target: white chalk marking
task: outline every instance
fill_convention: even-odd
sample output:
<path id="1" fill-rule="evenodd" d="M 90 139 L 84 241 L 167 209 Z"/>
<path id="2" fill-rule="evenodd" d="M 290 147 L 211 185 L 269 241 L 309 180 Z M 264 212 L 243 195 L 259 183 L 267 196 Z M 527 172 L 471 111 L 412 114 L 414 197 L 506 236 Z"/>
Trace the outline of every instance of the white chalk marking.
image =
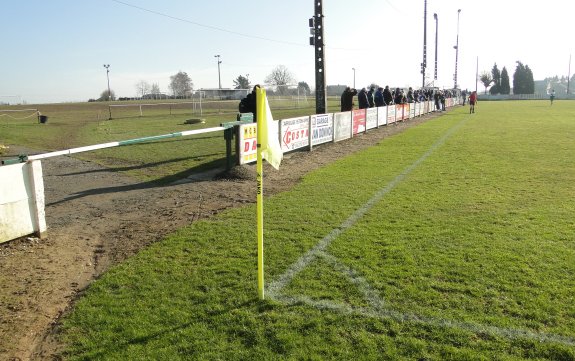
<path id="1" fill-rule="evenodd" d="M 357 314 L 367 317 L 390 319 L 400 322 L 410 322 L 424 324 L 439 327 L 446 327 L 458 329 L 478 334 L 484 333 L 512 339 L 528 339 L 543 342 L 553 342 L 569 346 L 575 346 L 575 339 L 567 336 L 545 333 L 538 333 L 527 330 L 507 328 L 434 318 L 405 313 L 386 308 L 383 300 L 376 289 L 372 288 L 366 280 L 356 271 L 340 262 L 337 258 L 326 251 L 329 245 L 343 232 L 357 223 L 368 211 L 401 182 L 424 161 L 470 118 L 468 116 L 449 130 L 439 139 L 418 159 L 383 188 L 376 192 L 363 206 L 358 209 L 338 227 L 334 229 L 294 263 L 281 275 L 268 286 L 267 295 L 274 300 L 289 305 L 306 304 L 319 309 L 324 309 L 347 314 Z M 337 271 L 348 279 L 351 284 L 355 285 L 369 303 L 370 307 L 354 307 L 348 304 L 327 300 L 315 300 L 305 296 L 290 296 L 282 294 L 283 289 L 292 281 L 294 277 L 317 258 L 324 258 Z"/>

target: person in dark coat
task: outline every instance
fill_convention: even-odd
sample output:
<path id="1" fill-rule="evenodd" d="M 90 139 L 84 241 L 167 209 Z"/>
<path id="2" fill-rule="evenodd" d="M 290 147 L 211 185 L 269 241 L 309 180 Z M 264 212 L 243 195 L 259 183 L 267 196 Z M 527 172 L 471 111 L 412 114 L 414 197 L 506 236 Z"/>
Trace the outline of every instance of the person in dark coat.
<path id="1" fill-rule="evenodd" d="M 405 103 L 405 95 L 402 89 L 398 88 L 396 88 L 395 92 L 395 96 L 394 100 L 395 104 L 401 104 Z"/>
<path id="2" fill-rule="evenodd" d="M 369 108 L 369 105 L 368 94 L 366 90 L 366 88 L 362 88 L 360 92 L 358 94 L 358 99 L 359 109 L 365 109 Z"/>
<path id="3" fill-rule="evenodd" d="M 257 122 L 256 111 L 256 90 L 260 88 L 260 84 L 256 84 L 253 88 L 252 92 L 250 93 L 244 98 L 240 101 L 239 108 L 239 112 L 242 113 L 252 113 L 253 115 L 253 122 Z"/>
<path id="4" fill-rule="evenodd" d="M 383 94 L 385 105 L 389 105 L 393 103 L 393 96 L 389 88 L 389 86 L 386 86 L 383 92 Z"/>
<path id="5" fill-rule="evenodd" d="M 370 87 L 370 89 L 367 94 L 368 98 L 369 107 L 372 108 L 375 106 L 374 97 L 374 87 Z"/>
<path id="6" fill-rule="evenodd" d="M 353 108 L 354 103 L 353 102 L 353 97 L 357 94 L 357 90 L 349 87 L 347 87 L 344 91 L 341 96 L 341 110 L 342 112 L 347 111 L 351 111 Z"/>
<path id="7" fill-rule="evenodd" d="M 379 87 L 374 96 L 374 103 L 376 107 L 380 107 L 385 105 L 383 93 L 383 88 L 381 87 Z"/>

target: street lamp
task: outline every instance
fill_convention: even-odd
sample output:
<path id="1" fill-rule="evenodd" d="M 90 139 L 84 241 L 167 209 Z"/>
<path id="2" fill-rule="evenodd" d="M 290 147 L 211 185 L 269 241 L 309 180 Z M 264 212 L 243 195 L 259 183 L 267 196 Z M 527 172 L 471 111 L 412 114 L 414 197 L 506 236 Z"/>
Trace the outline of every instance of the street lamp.
<path id="1" fill-rule="evenodd" d="M 455 65 L 454 82 L 454 89 L 457 89 L 458 85 L 457 82 L 457 78 L 458 58 L 458 49 L 459 29 L 459 18 L 461 10 L 462 9 L 458 9 L 458 14 L 457 29 L 457 33 L 456 44 L 454 47 L 456 51 Z"/>
<path id="2" fill-rule="evenodd" d="M 219 60 L 217 61 L 218 67 L 218 79 L 219 89 L 221 89 L 221 84 L 220 69 L 220 65 L 222 62 L 220 59 L 220 55 L 216 55 L 213 57 L 215 57 Z"/>
<path id="3" fill-rule="evenodd" d="M 110 90 L 109 73 L 109 70 L 110 64 L 103 64 L 104 68 L 106 68 L 107 77 L 108 91 L 108 99 L 109 101 L 111 97 Z"/>
<path id="4" fill-rule="evenodd" d="M 110 64 L 105 64 L 102 66 L 106 68 L 107 79 L 108 91 L 108 99 L 109 101 L 113 100 L 111 98 L 110 84 L 109 77 L 109 70 Z M 111 112 L 111 108 L 109 105 L 109 120 L 113 119 L 112 118 Z"/>
<path id="5" fill-rule="evenodd" d="M 356 69 L 354 68 L 352 68 L 353 72 L 353 87 L 355 90 L 356 86 L 356 81 L 355 83 L 356 75 Z"/>
<path id="6" fill-rule="evenodd" d="M 434 17 L 436 25 L 435 38 L 435 61 L 434 76 L 434 80 L 437 80 L 438 74 L 438 17 L 437 13 L 434 13 Z"/>

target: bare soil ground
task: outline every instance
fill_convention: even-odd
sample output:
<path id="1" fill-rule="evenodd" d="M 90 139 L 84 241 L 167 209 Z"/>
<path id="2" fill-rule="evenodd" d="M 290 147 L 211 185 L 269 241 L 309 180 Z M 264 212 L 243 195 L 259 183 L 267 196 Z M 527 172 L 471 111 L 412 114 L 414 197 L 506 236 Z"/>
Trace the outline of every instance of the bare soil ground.
<path id="1" fill-rule="evenodd" d="M 0 244 L 0 360 L 60 360 L 62 347 L 57 338 L 57 325 L 60 317 L 72 307 L 75 300 L 90 283 L 111 267 L 168 234 L 199 219 L 208 217 L 228 208 L 255 202 L 256 196 L 255 170 L 253 165 L 237 167 L 223 177 L 213 172 L 199 174 L 167 186 L 142 183 L 94 164 L 66 156 L 43 160 L 46 203 L 47 236 L 43 239 L 28 237 Z M 436 117 L 436 113 L 395 125 L 380 128 L 346 141 L 316 147 L 312 152 L 304 151 L 287 154 L 278 172 L 267 165 L 264 170 L 264 193 L 270 195 L 287 190 L 299 181 L 303 175 L 347 155 L 380 142 L 384 138 Z M 19 153 L 17 147 L 11 147 L 11 156 Z"/>

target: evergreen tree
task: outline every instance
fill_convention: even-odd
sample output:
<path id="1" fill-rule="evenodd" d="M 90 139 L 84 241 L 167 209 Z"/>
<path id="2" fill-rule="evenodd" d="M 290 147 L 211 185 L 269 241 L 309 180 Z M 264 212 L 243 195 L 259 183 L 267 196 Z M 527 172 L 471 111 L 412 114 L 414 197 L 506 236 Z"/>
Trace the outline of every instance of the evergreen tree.
<path id="1" fill-rule="evenodd" d="M 248 75 L 245 76 L 239 75 L 237 79 L 233 80 L 234 85 L 234 89 L 250 89 L 251 87 L 250 81 L 249 80 Z"/>
<path id="2" fill-rule="evenodd" d="M 506 68 L 507 67 L 503 67 L 501 74 L 500 88 L 499 90 L 500 94 L 510 94 L 510 80 L 508 72 Z"/>
<path id="3" fill-rule="evenodd" d="M 534 94 L 534 85 L 533 74 L 531 70 L 528 66 L 523 65 L 520 61 L 517 61 L 517 66 L 514 74 L 513 85 L 513 94 Z"/>
<path id="4" fill-rule="evenodd" d="M 493 85 L 490 90 L 490 94 L 494 95 L 495 94 L 501 93 L 500 86 L 501 88 L 501 74 L 498 68 L 496 63 L 495 62 L 494 66 L 491 71 Z"/>

